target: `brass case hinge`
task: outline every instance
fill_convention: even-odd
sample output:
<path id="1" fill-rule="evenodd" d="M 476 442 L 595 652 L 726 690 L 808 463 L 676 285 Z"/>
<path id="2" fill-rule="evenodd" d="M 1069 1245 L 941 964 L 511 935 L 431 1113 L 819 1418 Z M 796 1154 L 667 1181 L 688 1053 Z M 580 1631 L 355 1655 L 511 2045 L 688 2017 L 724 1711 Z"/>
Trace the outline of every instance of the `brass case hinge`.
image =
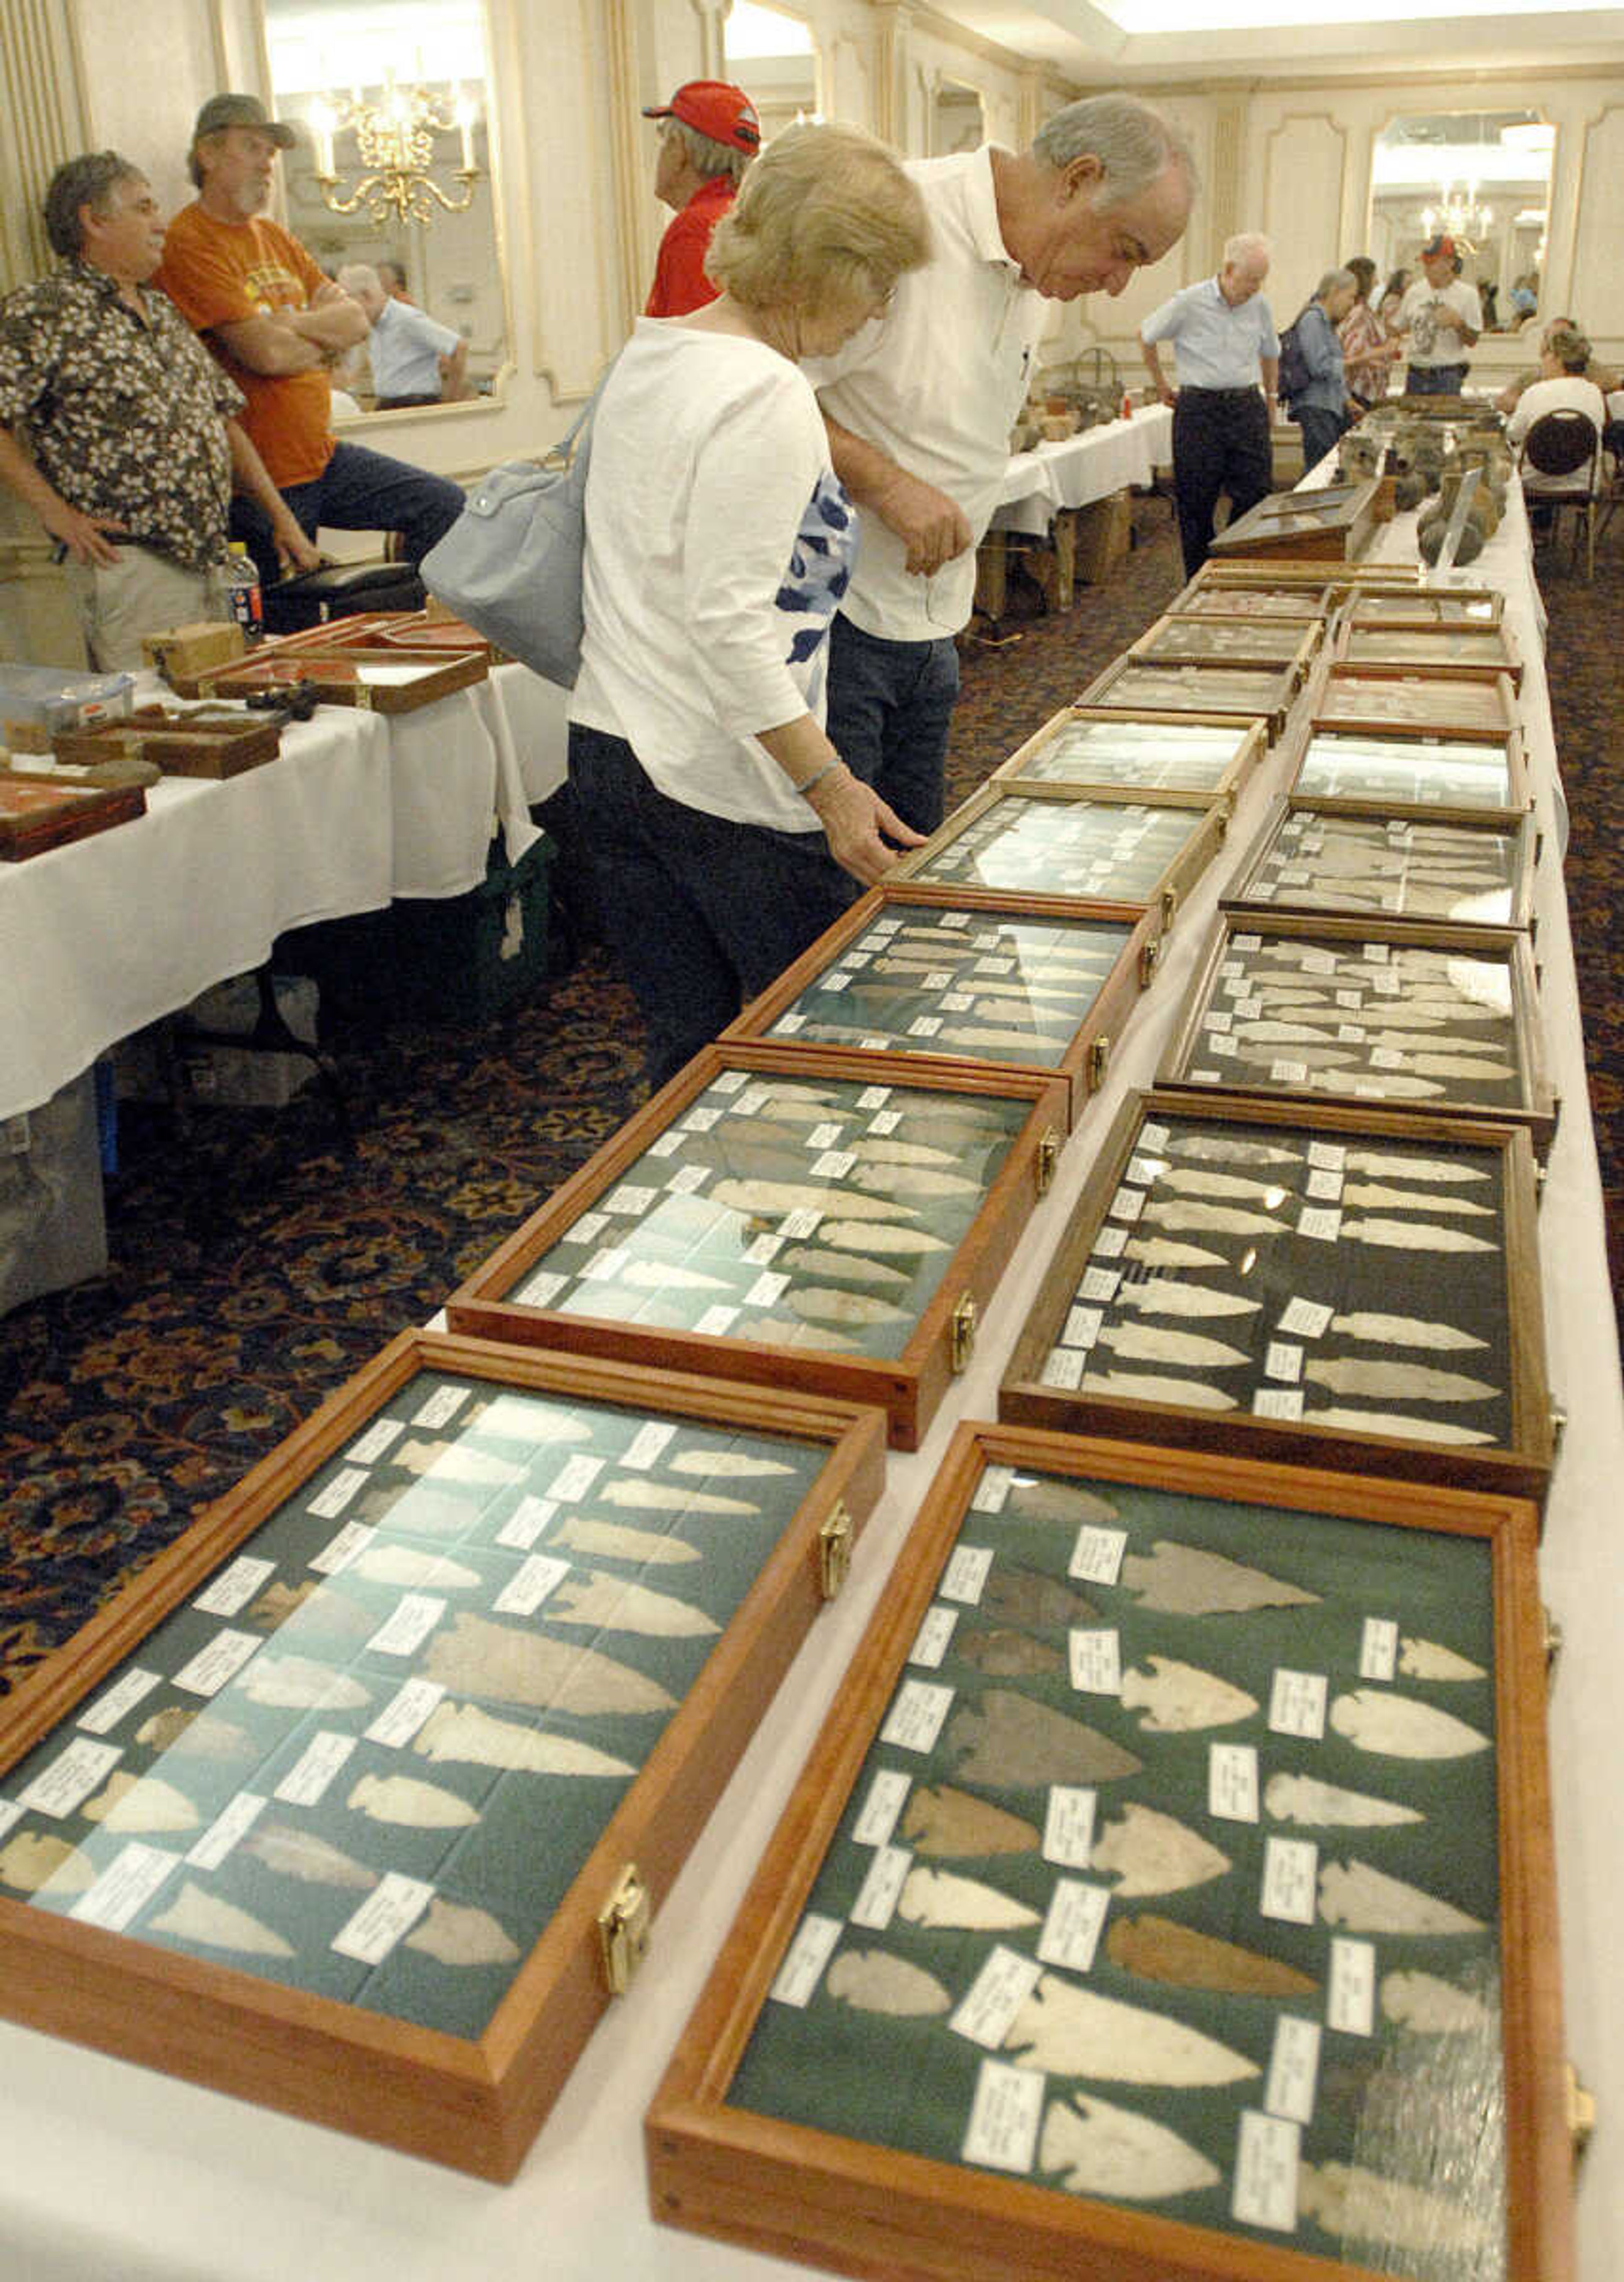
<path id="1" fill-rule="evenodd" d="M 601 1961 L 604 1982 L 611 1996 L 625 1994 L 647 1953 L 651 1920 L 651 1904 L 649 1891 L 635 1866 L 627 1863 L 597 1919 Z"/>
<path id="2" fill-rule="evenodd" d="M 358 682 L 355 687 L 354 704 L 357 710 L 369 712 L 374 710 L 372 692 L 369 687 L 363 682 Z"/>
<path id="3" fill-rule="evenodd" d="M 950 1327 L 950 1356 L 952 1371 L 956 1375 L 962 1372 L 967 1366 L 974 1350 L 976 1324 L 976 1309 L 974 1297 L 967 1291 L 961 1297 L 953 1309 Z"/>
<path id="4" fill-rule="evenodd" d="M 1103 1083 L 1109 1065 L 1113 1044 L 1109 1036 L 1102 1033 L 1095 1036 L 1089 1047 L 1087 1060 L 1087 1081 L 1090 1092 L 1097 1091 Z"/>
<path id="5" fill-rule="evenodd" d="M 826 1601 L 834 1599 L 843 1587 L 850 1572 L 854 1533 L 851 1514 L 843 1502 L 836 1500 L 820 1528 L 818 1544 L 820 1594 Z"/>
<path id="6" fill-rule="evenodd" d="M 1568 1420 L 1568 1415 L 1564 1406 L 1558 1402 L 1553 1402 L 1550 1410 L 1550 1423 L 1553 1460 L 1561 1448 Z"/>
<path id="7" fill-rule="evenodd" d="M 1061 1136 L 1053 1126 L 1045 1129 L 1038 1143 L 1035 1166 L 1035 1183 L 1037 1194 L 1041 1197 L 1046 1194 L 1053 1183 L 1060 1155 L 1061 1145 Z"/>
<path id="8" fill-rule="evenodd" d="M 1546 1679 L 1548 1692 L 1554 1685 L 1557 1668 L 1565 1642 L 1564 1630 L 1560 1620 L 1547 1604 L 1542 1603 L 1542 1638 Z"/>
<path id="9" fill-rule="evenodd" d="M 1162 956 L 1161 940 L 1159 936 L 1152 938 L 1142 944 L 1138 957 L 1138 982 L 1141 990 L 1148 988 L 1159 968 Z"/>
<path id="10" fill-rule="evenodd" d="M 1567 2124 L 1575 2167 L 1582 2159 L 1591 2140 L 1597 2120 L 1597 2105 L 1595 2098 L 1581 2083 L 1572 2062 L 1565 2064 L 1565 2086 Z"/>
<path id="11" fill-rule="evenodd" d="M 1179 903 L 1179 890 L 1175 887 L 1170 886 L 1163 889 L 1160 900 L 1162 933 L 1170 930 L 1176 917 Z"/>
<path id="12" fill-rule="evenodd" d="M 1217 811 L 1216 818 L 1216 838 L 1222 842 L 1227 836 L 1231 812 L 1227 805 L 1221 805 Z"/>

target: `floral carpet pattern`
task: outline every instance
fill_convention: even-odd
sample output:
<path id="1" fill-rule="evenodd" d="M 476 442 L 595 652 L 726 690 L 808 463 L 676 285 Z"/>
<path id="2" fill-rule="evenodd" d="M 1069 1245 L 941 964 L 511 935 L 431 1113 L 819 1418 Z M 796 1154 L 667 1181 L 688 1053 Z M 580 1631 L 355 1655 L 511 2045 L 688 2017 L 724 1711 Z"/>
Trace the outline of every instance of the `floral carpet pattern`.
<path id="1" fill-rule="evenodd" d="M 119 1170 L 107 1183 L 110 1266 L 103 1277 L 19 1308 L 0 1323 L 0 1692 L 67 1638 L 130 1572 L 161 1550 L 394 1334 L 427 1318 L 457 1283 L 621 1124 L 642 1098 L 639 1021 L 602 951 L 588 948 L 566 974 L 507 1016 L 479 1027 L 396 1023 L 380 1032 L 350 1022 L 328 1039 L 355 1114 L 356 1155 L 347 1156 L 320 1091 L 309 1089 L 280 1112 L 196 1108 L 182 1130 L 165 1107 L 122 1106 Z M 1615 907 L 1618 761 L 1607 738 L 1617 685 L 1616 650 L 1602 630 L 1624 622 L 1624 524 L 1604 546 L 1593 590 L 1558 566 L 1545 579 L 1557 734 L 1573 819 L 1568 878 L 1611 1229 L 1624 1230 L 1624 1050 Z M 1049 617 L 1017 569 L 998 640 L 968 644 L 948 771 L 953 803 L 1146 628 L 1179 585 L 1177 551 L 1165 501 L 1138 501 L 1135 549 L 1106 586 L 1082 587 L 1071 612 Z"/>

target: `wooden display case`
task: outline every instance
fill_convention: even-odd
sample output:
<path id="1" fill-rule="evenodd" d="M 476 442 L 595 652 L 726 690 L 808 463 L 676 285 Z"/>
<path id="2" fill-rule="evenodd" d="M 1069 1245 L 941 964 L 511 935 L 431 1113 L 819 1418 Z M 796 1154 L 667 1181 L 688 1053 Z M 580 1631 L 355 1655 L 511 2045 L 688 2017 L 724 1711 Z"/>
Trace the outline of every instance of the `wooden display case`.
<path id="1" fill-rule="evenodd" d="M 1130 711 L 1139 718 L 1148 714 L 1196 715 L 1232 721 L 1263 720 L 1271 743 L 1280 734 L 1299 685 L 1295 670 L 1221 664 L 1156 663 L 1128 654 L 1115 661 L 1083 691 L 1076 702 L 1084 707 Z"/>
<path id="2" fill-rule="evenodd" d="M 414 612 L 370 612 L 334 618 L 292 633 L 273 637 L 260 647 L 255 656 L 298 654 L 314 649 L 325 653 L 344 654 L 357 648 L 380 653 L 403 650 L 449 658 L 470 654 L 484 656 L 491 665 L 503 661 L 504 653 L 462 620 L 424 610 Z"/>
<path id="3" fill-rule="evenodd" d="M 1509 737 L 1519 726 L 1511 679 L 1504 673 L 1482 681 L 1351 665 L 1332 665 L 1311 686 L 1309 701 L 1312 727 L 1357 731 L 1381 735 L 1442 736 L 1471 740 L 1490 736 Z"/>
<path id="4" fill-rule="evenodd" d="M 968 893 L 944 901 L 941 891 L 883 888 L 870 892 L 747 1007 L 722 1037 L 763 1040 L 789 1057 L 834 1047 L 873 1058 L 875 1075 L 902 1075 L 915 1067 L 941 1069 L 950 1079 L 969 1067 L 1013 1068 L 1065 1078 L 1070 1123 L 1105 1076 L 1115 1041 L 1159 964 L 1159 928 L 1148 911 L 1134 920 L 1108 907 L 1097 915 L 1026 917 Z"/>
<path id="5" fill-rule="evenodd" d="M 1354 563 L 1367 548 L 1378 523 L 1379 477 L 1355 484 L 1329 485 L 1320 489 L 1270 494 L 1216 533 L 1211 544 L 1214 558 L 1226 562 L 1250 555 L 1315 562 Z"/>
<path id="6" fill-rule="evenodd" d="M 259 692 L 307 687 L 315 690 L 319 701 L 394 715 L 412 711 L 487 678 L 488 662 L 483 651 L 442 657 L 398 651 L 357 649 L 343 653 L 312 648 L 272 656 L 255 656 L 247 661 L 198 675 L 194 694 L 232 699 Z"/>
<path id="7" fill-rule="evenodd" d="M 1228 808 L 1201 794 L 1159 793 L 1153 800 L 1122 789 L 1080 791 L 1057 783 L 991 782 L 960 807 L 921 847 L 901 857 L 888 879 L 960 890 L 969 888 L 1061 917 L 1080 906 L 1158 912 L 1163 929 L 1172 925 L 1179 904 L 1221 845 L 1227 831 Z"/>
<path id="8" fill-rule="evenodd" d="M 411 1332 L 393 1341 L 0 1706 L 0 2009 L 21 2022 L 243 2098 L 495 2179 L 509 2178 L 613 1993 L 627 1986 L 657 1911 L 880 1492 L 883 1422 L 873 1410 Z"/>
<path id="9" fill-rule="evenodd" d="M 145 814 L 145 793 L 140 787 L 104 788 L 69 782 L 44 772 L 0 771 L 0 862 L 18 862 L 90 836 Z"/>
<path id="10" fill-rule="evenodd" d="M 1487 816 L 1507 827 L 1532 809 L 1532 792 L 1520 731 L 1449 734 L 1315 727 L 1304 737 L 1287 789 L 1289 796 L 1330 811 L 1379 807 L 1392 819 L 1412 820 L 1432 816 Z"/>
<path id="11" fill-rule="evenodd" d="M 884 1407 L 895 1444 L 912 1449 L 973 1349 L 977 1319 L 1053 1169 L 1067 1127 L 1067 1081 L 1022 1070 L 935 1067 L 879 1079 L 871 1056 L 784 1052 L 740 1040 L 700 1054 L 539 1209 L 447 1301 L 448 1320 L 458 1331 L 826 1394 Z"/>
<path id="12" fill-rule="evenodd" d="M 1236 904 L 1313 916 L 1324 913 L 1371 913 L 1391 919 L 1532 929 L 1536 830 L 1530 814 L 1509 821 L 1463 813 L 1450 821 L 1395 819 L 1382 805 L 1326 807 L 1294 800 L 1277 808 L 1241 860 L 1229 899 Z"/>
<path id="13" fill-rule="evenodd" d="M 1346 623 L 1361 628 L 1498 627 L 1503 620 L 1503 596 L 1494 588 L 1443 588 L 1403 593 L 1356 594 L 1349 603 Z"/>
<path id="14" fill-rule="evenodd" d="M 1404 675 L 1433 675 L 1448 679 L 1494 680 L 1498 675 L 1507 675 L 1514 689 L 1520 687 L 1522 669 L 1502 624 L 1424 622 L 1398 625 L 1353 618 L 1344 622 L 1337 633 L 1333 655 L 1333 664 Z"/>
<path id="15" fill-rule="evenodd" d="M 1128 656 L 1157 664 L 1225 664 L 1281 669 L 1294 674 L 1296 686 L 1300 686 L 1320 641 L 1321 624 L 1249 613 L 1235 617 L 1184 613 L 1162 616 L 1129 647 Z"/>
<path id="16" fill-rule="evenodd" d="M 1294 561 L 1283 556 L 1229 561 L 1209 557 L 1182 591 L 1177 608 L 1199 593 L 1264 587 L 1308 594 L 1323 589 L 1331 604 L 1340 606 L 1351 600 L 1375 594 L 1410 594 L 1425 590 L 1422 566 L 1348 562 Z"/>
<path id="17" fill-rule="evenodd" d="M 1157 1075 L 1157 1086 L 1286 1100 L 1308 1097 L 1351 1107 L 1364 1103 L 1402 1112 L 1513 1121 L 1527 1126 L 1542 1159 L 1553 1137 L 1558 1104 L 1545 1071 L 1533 956 L 1527 935 L 1516 930 L 1409 928 L 1364 920 L 1299 920 L 1223 910 L 1207 960 L 1190 993 Z"/>
<path id="18" fill-rule="evenodd" d="M 1527 1128 L 1381 1111 L 1155 1092 L 1125 1101 L 1045 1278 L 999 1391 L 1000 1417 L 1061 1431 L 1130 1434 L 1187 1447 L 1542 1497 L 1555 1451 L 1553 1409 L 1545 1378 L 1532 1145 Z"/>
<path id="19" fill-rule="evenodd" d="M 1147 794 L 1170 790 L 1196 793 L 1231 807 L 1267 753 L 1268 737 L 1265 723 L 1180 714 L 1154 714 L 1138 718 L 1106 709 L 1069 706 L 1057 713 L 993 772 L 992 782 L 1050 783 Z"/>
<path id="20" fill-rule="evenodd" d="M 1244 585 L 1193 580 L 1167 606 L 1169 617 L 1232 621 L 1241 617 L 1322 624 L 1334 607 L 1333 589 L 1322 582 L 1291 581 L 1275 584 L 1264 570 L 1254 571 L 1252 583 Z"/>
<path id="21" fill-rule="evenodd" d="M 141 706 L 127 718 L 58 734 L 52 745 L 57 759 L 74 765 L 99 766 L 113 758 L 150 763 L 166 774 L 225 780 L 278 757 L 281 736 L 277 726 L 245 711 L 184 713 L 159 705 Z"/>
<path id="22" fill-rule="evenodd" d="M 1376 2270 L 1412 2282 L 1574 2282 L 1572 2177 L 1558 1962 L 1542 1636 L 1530 1509 L 1521 1502 L 969 1424 L 960 1428 L 651 2107 L 644 2130 L 653 2212 L 668 2224 L 884 2282 L 1373 2282 Z M 1398 1757 L 1398 1729 L 1434 1756 Z"/>

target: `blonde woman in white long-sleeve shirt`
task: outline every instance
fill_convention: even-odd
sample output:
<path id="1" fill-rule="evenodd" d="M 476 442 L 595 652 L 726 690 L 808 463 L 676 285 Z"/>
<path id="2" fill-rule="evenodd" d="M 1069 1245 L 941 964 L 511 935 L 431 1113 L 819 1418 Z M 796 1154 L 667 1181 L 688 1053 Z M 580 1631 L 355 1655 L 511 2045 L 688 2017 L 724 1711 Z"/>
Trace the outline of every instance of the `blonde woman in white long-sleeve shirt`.
<path id="1" fill-rule="evenodd" d="M 721 297 L 682 319 L 640 320 L 602 395 L 594 419 L 587 485 L 582 663 L 571 708 L 571 772 L 607 927 L 649 1022 L 650 1077 L 662 1083 L 837 916 L 860 884 L 873 884 L 916 837 L 842 761 L 821 727 L 828 622 L 848 579 L 855 524 L 830 462 L 826 429 L 798 358 L 828 353 L 883 307 L 897 276 L 926 258 L 929 233 L 919 196 L 890 151 L 852 128 L 810 126 L 784 132 L 758 158 L 712 243 L 709 266 Z"/>

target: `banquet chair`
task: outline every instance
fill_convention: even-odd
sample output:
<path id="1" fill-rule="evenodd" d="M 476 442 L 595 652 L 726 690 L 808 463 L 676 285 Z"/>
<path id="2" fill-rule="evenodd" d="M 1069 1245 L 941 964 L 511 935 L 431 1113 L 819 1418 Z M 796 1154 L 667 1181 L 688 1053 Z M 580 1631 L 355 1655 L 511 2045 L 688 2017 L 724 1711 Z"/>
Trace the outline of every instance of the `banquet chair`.
<path id="1" fill-rule="evenodd" d="M 1543 415 L 1531 424 L 1519 449 L 1518 466 L 1528 503 L 1550 510 L 1553 541 L 1559 536 L 1561 514 L 1567 511 L 1575 516 L 1572 558 L 1576 565 L 1581 535 L 1586 546 L 1586 580 L 1593 580 L 1597 508 L 1602 463 L 1601 435 L 1594 422 L 1576 408 L 1562 408 Z M 1542 486 L 1537 477 L 1550 479 Z M 1582 485 L 1573 480 L 1582 475 Z"/>

